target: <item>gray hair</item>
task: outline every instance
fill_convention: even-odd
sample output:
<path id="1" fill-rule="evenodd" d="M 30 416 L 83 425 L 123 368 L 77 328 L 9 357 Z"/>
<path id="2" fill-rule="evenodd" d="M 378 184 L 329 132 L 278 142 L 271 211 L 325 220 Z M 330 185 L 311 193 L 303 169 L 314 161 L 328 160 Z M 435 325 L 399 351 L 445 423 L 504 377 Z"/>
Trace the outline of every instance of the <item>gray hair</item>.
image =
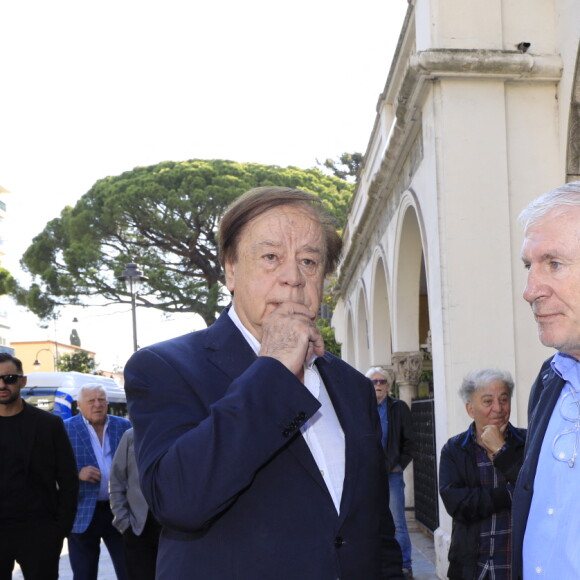
<path id="1" fill-rule="evenodd" d="M 525 231 L 539 220 L 556 208 L 560 208 L 561 214 L 564 214 L 568 208 L 573 207 L 580 208 L 580 181 L 574 181 L 563 185 L 552 190 L 540 196 L 530 203 L 518 216 L 518 220 L 523 227 Z"/>
<path id="2" fill-rule="evenodd" d="M 474 392 L 480 388 L 494 381 L 500 381 L 504 383 L 508 390 L 511 399 L 514 387 L 514 383 L 510 372 L 495 368 L 485 368 L 472 371 L 466 375 L 459 390 L 459 394 L 464 403 L 469 403 Z"/>
<path id="3" fill-rule="evenodd" d="M 84 391 L 101 390 L 107 399 L 107 393 L 105 387 L 99 383 L 93 382 L 95 383 L 86 383 L 80 386 L 78 391 L 76 395 L 76 400 L 79 401 L 83 398 Z"/>
<path id="4" fill-rule="evenodd" d="M 379 374 L 385 378 L 390 386 L 392 386 L 395 378 L 394 373 L 391 369 L 389 369 L 382 367 L 376 366 L 371 368 L 364 374 L 368 378 L 375 374 Z"/>

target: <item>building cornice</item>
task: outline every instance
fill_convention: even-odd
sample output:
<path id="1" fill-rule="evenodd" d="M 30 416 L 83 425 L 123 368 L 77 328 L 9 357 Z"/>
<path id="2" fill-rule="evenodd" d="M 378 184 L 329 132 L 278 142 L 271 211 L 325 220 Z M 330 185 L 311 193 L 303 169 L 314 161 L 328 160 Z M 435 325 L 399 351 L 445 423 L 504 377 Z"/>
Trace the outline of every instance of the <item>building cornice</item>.
<path id="1" fill-rule="evenodd" d="M 411 56 L 409 69 L 412 73 L 427 75 L 431 77 L 458 76 L 469 78 L 482 76 L 512 80 L 533 80 L 556 81 L 560 79 L 562 73 L 563 63 L 559 55 L 535 55 L 518 51 L 484 50 L 475 49 L 469 50 L 436 49 L 419 52 Z"/>
<path id="2" fill-rule="evenodd" d="M 362 254 L 366 245 L 362 242 L 380 215 L 381 192 L 388 191 L 392 181 L 397 178 L 398 168 L 404 160 L 405 151 L 417 133 L 417 126 L 421 118 L 419 112 L 430 85 L 429 81 L 444 78 L 471 79 L 500 79 L 506 82 L 558 82 L 562 76 L 563 64 L 559 55 L 535 55 L 518 51 L 434 49 L 411 54 L 404 63 L 393 63 L 388 84 L 382 94 L 377 107 L 377 117 L 365 156 L 365 162 L 351 208 L 356 206 L 358 197 L 363 196 L 363 185 L 367 183 L 366 203 L 357 224 L 349 223 L 348 228 L 351 232 L 346 242 L 345 255 L 338 274 L 336 290 L 340 296 L 350 282 L 361 262 Z M 378 161 L 372 166 L 366 164 L 370 152 L 381 137 L 382 128 L 379 118 L 385 105 L 392 107 L 393 121 Z M 400 46 L 396 58 L 406 53 Z"/>

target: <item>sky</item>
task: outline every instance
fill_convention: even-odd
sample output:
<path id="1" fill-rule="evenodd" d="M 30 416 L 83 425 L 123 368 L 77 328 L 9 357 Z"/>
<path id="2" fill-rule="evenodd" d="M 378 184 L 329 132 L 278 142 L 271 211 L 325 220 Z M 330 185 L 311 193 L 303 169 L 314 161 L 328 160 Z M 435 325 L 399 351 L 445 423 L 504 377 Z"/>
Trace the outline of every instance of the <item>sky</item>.
<path id="1" fill-rule="evenodd" d="M 344 152 L 365 152 L 375 118 L 377 100 L 384 87 L 407 7 L 407 0 L 297 0 L 286 5 L 263 0 L 204 2 L 197 0 L 106 0 L 82 2 L 75 0 L 23 0 L 0 3 L 1 41 L 0 60 L 0 185 L 12 193 L 0 197 L 7 205 L 7 216 L 0 228 L 4 251 L 3 266 L 25 285 L 30 280 L 20 268 L 18 260 L 37 234 L 68 205 L 73 205 L 99 179 L 166 160 L 221 159 L 307 168 Z M 57 319 L 46 327 L 33 315 L 14 305 L 9 312 L 13 341 L 54 340 L 68 344 L 72 328 L 77 328 L 83 348 L 94 351 L 101 370 L 121 367 L 132 352 L 131 314 L 128 305 L 63 309 Z M 196 315 L 166 316 L 151 310 L 137 309 L 138 342 L 142 347 L 204 326 Z"/>

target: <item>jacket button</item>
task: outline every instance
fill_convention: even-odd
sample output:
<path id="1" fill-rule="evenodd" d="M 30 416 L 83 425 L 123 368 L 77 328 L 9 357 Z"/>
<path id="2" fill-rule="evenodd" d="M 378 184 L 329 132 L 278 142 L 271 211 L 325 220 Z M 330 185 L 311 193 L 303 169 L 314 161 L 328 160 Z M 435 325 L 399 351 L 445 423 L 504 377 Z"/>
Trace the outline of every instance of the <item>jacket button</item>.
<path id="1" fill-rule="evenodd" d="M 530 484 L 527 483 L 523 485 L 523 489 L 526 491 L 529 491 L 531 488 Z"/>
<path id="2" fill-rule="evenodd" d="M 337 548 L 339 548 L 343 546 L 345 542 L 343 538 L 340 536 L 338 536 L 335 538 L 334 545 Z"/>

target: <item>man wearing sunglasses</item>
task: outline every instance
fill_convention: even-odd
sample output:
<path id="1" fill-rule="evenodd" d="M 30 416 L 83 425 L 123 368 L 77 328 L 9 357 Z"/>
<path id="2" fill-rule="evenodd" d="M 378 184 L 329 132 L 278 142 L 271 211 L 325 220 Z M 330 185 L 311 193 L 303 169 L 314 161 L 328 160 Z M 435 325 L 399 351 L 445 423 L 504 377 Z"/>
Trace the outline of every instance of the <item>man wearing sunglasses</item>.
<path id="1" fill-rule="evenodd" d="M 75 516 L 79 486 L 75 458 L 61 418 L 27 404 L 21 397 L 21 390 L 26 384 L 21 361 L 6 352 L 0 355 L 0 579 L 11 578 L 15 560 L 19 564 L 26 580 L 54 580 L 58 578 L 59 559 L 64 539 L 71 530 Z"/>
<path id="2" fill-rule="evenodd" d="M 394 371 L 378 367 L 372 367 L 367 371 L 366 376 L 371 379 L 375 391 L 383 435 L 382 444 L 385 452 L 387 471 L 389 475 L 389 505 L 396 528 L 395 537 L 401 548 L 403 559 L 403 572 L 406 579 L 413 578 L 411 553 L 412 547 L 406 521 L 405 510 L 405 485 L 403 475 L 403 471 L 413 459 L 414 447 L 414 438 L 411 413 L 409 408 L 404 401 L 389 396 L 391 388 L 394 382 Z"/>

